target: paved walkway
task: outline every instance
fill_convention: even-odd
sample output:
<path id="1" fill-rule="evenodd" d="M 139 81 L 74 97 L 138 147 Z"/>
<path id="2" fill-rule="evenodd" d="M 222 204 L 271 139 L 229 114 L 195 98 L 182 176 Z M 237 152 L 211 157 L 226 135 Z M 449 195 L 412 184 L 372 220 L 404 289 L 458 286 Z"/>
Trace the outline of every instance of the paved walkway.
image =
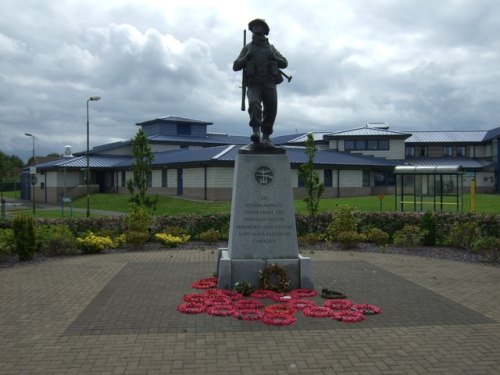
<path id="1" fill-rule="evenodd" d="M 0 270 L 0 374 L 277 374 L 499 374 L 500 365 L 500 267 L 400 255 L 321 251 L 311 254 L 317 287 L 327 287 L 344 292 L 355 302 L 369 302 L 380 306 L 385 312 L 358 324 L 344 324 L 332 320 L 301 317 L 294 327 L 271 327 L 258 322 L 248 322 L 205 315 L 188 316 L 174 311 L 183 294 L 191 292 L 190 283 L 198 278 L 211 276 L 216 262 L 216 252 L 209 250 L 166 250 L 159 252 L 143 252 L 86 256 L 56 259 L 36 264 L 27 264 Z"/>

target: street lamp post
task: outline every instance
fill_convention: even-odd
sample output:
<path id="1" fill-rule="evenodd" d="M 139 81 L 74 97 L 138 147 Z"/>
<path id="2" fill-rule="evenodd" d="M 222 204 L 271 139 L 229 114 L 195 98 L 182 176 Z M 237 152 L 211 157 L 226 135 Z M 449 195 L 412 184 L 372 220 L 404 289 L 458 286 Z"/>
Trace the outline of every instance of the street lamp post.
<path id="1" fill-rule="evenodd" d="M 86 213 L 86 217 L 90 217 L 90 176 L 89 153 L 89 101 L 97 101 L 101 99 L 101 97 L 97 96 L 92 96 L 87 99 L 87 105 L 86 110 L 87 108 L 86 127 L 87 136 L 86 153 L 86 179 L 87 197 L 86 201 L 87 205 Z"/>
<path id="2" fill-rule="evenodd" d="M 36 211 L 35 200 L 35 195 L 36 175 L 36 169 L 34 173 L 30 173 L 32 189 L 33 190 L 32 197 L 32 209 L 33 215 L 34 215 Z M 26 136 L 32 137 L 33 146 L 32 149 L 32 165 L 35 169 L 36 168 L 35 158 L 35 136 L 30 133 L 25 133 Z"/>

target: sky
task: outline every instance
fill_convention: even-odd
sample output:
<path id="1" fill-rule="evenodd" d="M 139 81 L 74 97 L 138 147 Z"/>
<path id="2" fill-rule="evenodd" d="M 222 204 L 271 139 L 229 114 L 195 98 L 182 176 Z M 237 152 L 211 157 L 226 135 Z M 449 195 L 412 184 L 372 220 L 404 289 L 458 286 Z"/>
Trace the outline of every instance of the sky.
<path id="1" fill-rule="evenodd" d="M 35 135 L 36 154 L 63 153 L 65 145 L 71 145 L 74 152 L 86 149 L 87 98 L 100 95 L 102 100 L 89 102 L 90 147 L 133 138 L 138 130 L 136 123 L 171 115 L 213 122 L 208 131 L 249 136 L 248 114 L 240 110 L 241 90 L 241 72 L 233 72 L 232 65 L 243 45 L 243 31 L 253 18 L 264 18 L 270 26 L 269 40 L 288 60 L 287 74 L 293 77 L 290 83 L 284 82 L 278 86 L 279 108 L 274 130 L 279 135 L 316 131 L 332 132 L 364 126 L 367 122 L 386 122 L 392 130 L 486 130 L 500 126 L 500 4 L 497 0 L 254 0 L 250 1 L 182 0 L 44 0 L 1 0 L 0 8 L 0 150 L 27 160 L 32 152 L 32 139 L 24 133 Z"/>

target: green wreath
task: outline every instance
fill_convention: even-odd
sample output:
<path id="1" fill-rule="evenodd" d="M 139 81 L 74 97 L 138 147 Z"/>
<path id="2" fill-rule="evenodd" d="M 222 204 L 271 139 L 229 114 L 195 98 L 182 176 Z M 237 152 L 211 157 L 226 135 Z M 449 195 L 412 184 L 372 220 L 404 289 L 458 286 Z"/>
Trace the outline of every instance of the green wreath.
<path id="1" fill-rule="evenodd" d="M 281 293 L 289 291 L 290 286 L 290 281 L 287 274 L 286 270 L 277 264 L 272 264 L 259 272 L 259 280 L 261 289 L 270 290 Z M 277 281 L 273 283 L 274 279 Z"/>

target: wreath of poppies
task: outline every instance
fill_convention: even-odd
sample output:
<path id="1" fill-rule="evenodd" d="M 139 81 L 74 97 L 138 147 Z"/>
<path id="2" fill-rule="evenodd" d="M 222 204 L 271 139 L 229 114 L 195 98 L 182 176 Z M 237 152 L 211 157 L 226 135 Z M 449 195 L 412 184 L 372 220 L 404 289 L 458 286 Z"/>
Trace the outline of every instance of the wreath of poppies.
<path id="1" fill-rule="evenodd" d="M 225 317 L 226 316 L 230 316 L 234 315 L 236 311 L 234 307 L 232 305 L 226 304 L 228 305 L 215 305 L 207 309 L 207 313 L 210 315 L 215 316 L 221 316 Z"/>
<path id="2" fill-rule="evenodd" d="M 272 264 L 259 272 L 259 280 L 261 289 L 270 290 L 277 292 L 287 292 L 290 287 L 290 281 L 287 274 L 286 270 L 277 264 Z"/>
<path id="3" fill-rule="evenodd" d="M 291 315 L 278 314 L 274 314 L 270 313 L 268 314 L 264 314 L 264 315 L 261 319 L 262 322 L 269 325 L 278 326 L 288 326 L 294 324 L 297 320 L 296 318 Z"/>
<path id="4" fill-rule="evenodd" d="M 365 317 L 361 312 L 350 310 L 345 310 L 341 311 L 338 311 L 333 313 L 333 319 L 345 323 L 357 323 L 362 321 L 366 318 Z"/>
<path id="5" fill-rule="evenodd" d="M 224 317 L 230 316 L 243 321 L 260 321 L 267 325 L 280 326 L 287 326 L 295 324 L 298 318 L 294 316 L 298 310 L 306 317 L 321 318 L 330 318 L 345 323 L 356 323 L 361 322 L 369 315 L 381 314 L 383 309 L 371 304 L 355 304 L 351 301 L 346 299 L 332 299 L 329 295 L 321 307 L 313 301 L 308 299 L 317 295 L 316 291 L 312 289 L 296 289 L 287 293 L 290 283 L 284 269 L 274 264 L 260 272 L 261 288 L 255 291 L 247 298 L 237 291 L 231 290 L 216 289 L 217 283 L 217 278 L 204 278 L 192 283 L 192 288 L 204 290 L 200 293 L 190 293 L 183 296 L 183 302 L 176 307 L 178 312 L 188 314 L 199 314 L 206 313 L 213 316 Z M 271 299 L 279 303 L 266 306 L 260 299 Z"/>
<path id="6" fill-rule="evenodd" d="M 311 317 L 319 318 L 323 318 L 332 317 L 334 313 L 334 311 L 326 307 L 320 306 L 314 306 L 306 308 L 302 311 L 302 312 L 304 316 Z"/>
<path id="7" fill-rule="evenodd" d="M 234 317 L 241 320 L 250 321 L 254 321 L 261 320 L 264 315 L 264 313 L 261 309 L 253 308 L 243 308 L 238 310 L 234 313 Z"/>

